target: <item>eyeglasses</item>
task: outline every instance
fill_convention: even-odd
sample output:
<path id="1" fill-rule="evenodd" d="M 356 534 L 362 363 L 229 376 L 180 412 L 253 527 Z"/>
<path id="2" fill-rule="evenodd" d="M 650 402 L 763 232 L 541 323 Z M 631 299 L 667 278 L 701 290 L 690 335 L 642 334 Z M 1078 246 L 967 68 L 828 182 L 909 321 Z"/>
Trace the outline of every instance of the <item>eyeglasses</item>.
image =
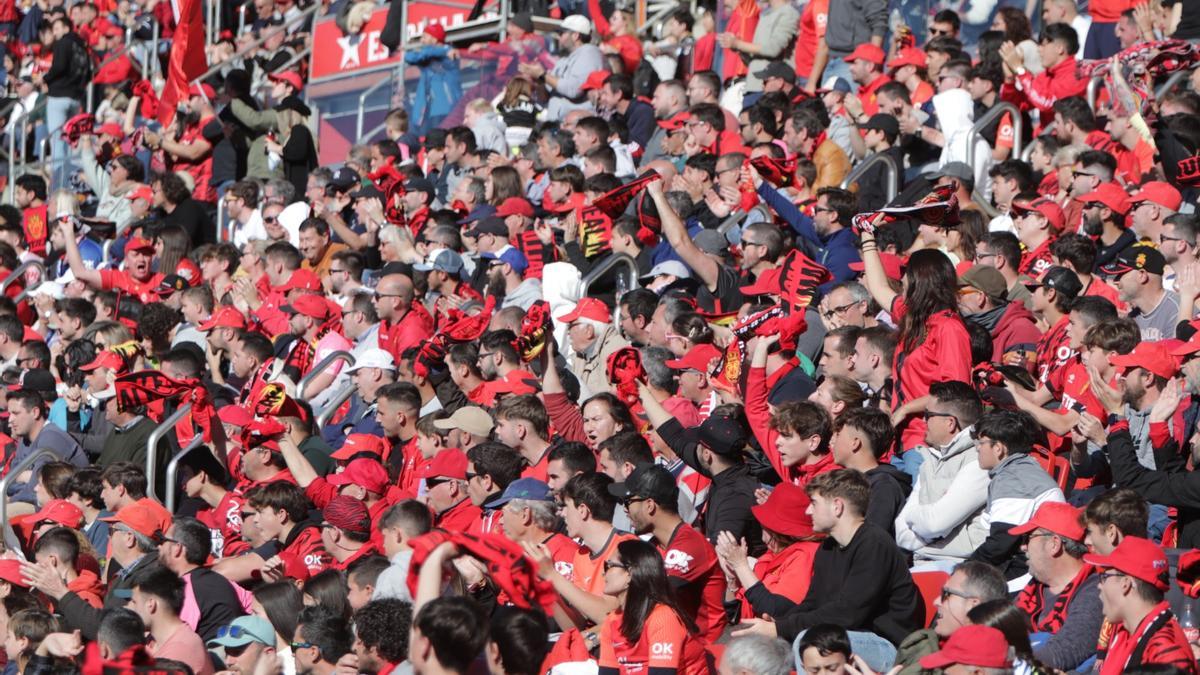
<path id="1" fill-rule="evenodd" d="M 1028 544 L 1034 539 L 1041 537 L 1052 537 L 1059 536 L 1051 532 L 1034 532 L 1026 535 L 1025 539 L 1025 543 Z"/>
<path id="2" fill-rule="evenodd" d="M 631 504 L 639 502 L 645 501 L 649 498 L 643 497 L 630 497 L 623 500 L 622 499 L 622 503 L 627 509 Z"/>
<path id="3" fill-rule="evenodd" d="M 977 596 L 973 596 L 944 586 L 940 595 L 942 602 L 946 602 L 951 596 L 969 600 L 972 599 L 977 599 Z"/>
<path id="4" fill-rule="evenodd" d="M 831 318 L 836 315 L 840 316 L 861 301 L 856 301 L 841 306 L 832 308 L 826 311 L 823 315 L 826 318 Z"/>
<path id="5" fill-rule="evenodd" d="M 263 224 L 275 224 L 279 221 L 277 217 L 271 217 L 263 216 Z"/>
<path id="6" fill-rule="evenodd" d="M 978 262 L 991 257 L 995 257 L 999 254 L 993 253 L 976 253 L 974 260 Z"/>
<path id="7" fill-rule="evenodd" d="M 743 250 L 747 247 L 752 246 L 767 246 L 763 243 L 755 242 L 748 241 L 744 239 L 740 242 Z"/>
<path id="8" fill-rule="evenodd" d="M 343 269 L 330 268 L 329 273 L 332 274 L 338 274 L 347 272 L 347 270 Z"/>
<path id="9" fill-rule="evenodd" d="M 627 566 L 620 562 L 610 561 L 612 560 L 606 560 L 603 564 L 603 568 L 605 572 L 607 572 L 615 568 L 618 569 L 628 569 Z"/>
<path id="10" fill-rule="evenodd" d="M 1103 583 L 1107 579 L 1127 576 L 1126 574 L 1119 571 L 1102 572 L 1099 576 L 1100 583 Z"/>
<path id="11" fill-rule="evenodd" d="M 820 205 L 814 207 L 814 213 L 832 213 L 836 212 L 836 209 L 824 206 L 818 206 Z"/>
<path id="12" fill-rule="evenodd" d="M 468 471 L 465 475 L 467 482 L 483 474 Z"/>
<path id="13" fill-rule="evenodd" d="M 957 421 L 957 416 L 951 413 L 938 412 L 934 411 L 926 410 L 923 414 L 923 418 L 927 421 L 933 418 L 938 417 L 946 417 L 953 418 Z"/>
<path id="14" fill-rule="evenodd" d="M 1166 235 L 1160 234 L 1160 241 L 1164 242 L 1171 241 L 1181 241 L 1185 243 L 1190 246 L 1194 246 L 1195 244 L 1186 240 L 1181 238 L 1171 237 Z"/>
<path id="15" fill-rule="evenodd" d="M 481 361 L 494 355 L 496 352 L 480 352 L 478 355 L 477 360 Z"/>
<path id="16" fill-rule="evenodd" d="M 450 482 L 455 479 L 447 478 L 434 478 L 432 479 L 426 479 L 426 484 L 428 489 L 432 489 L 443 484 Z"/>
<path id="17" fill-rule="evenodd" d="M 315 648 L 319 649 L 319 646 L 315 644 L 307 642 L 290 642 L 290 648 L 294 651 L 301 649 Z"/>

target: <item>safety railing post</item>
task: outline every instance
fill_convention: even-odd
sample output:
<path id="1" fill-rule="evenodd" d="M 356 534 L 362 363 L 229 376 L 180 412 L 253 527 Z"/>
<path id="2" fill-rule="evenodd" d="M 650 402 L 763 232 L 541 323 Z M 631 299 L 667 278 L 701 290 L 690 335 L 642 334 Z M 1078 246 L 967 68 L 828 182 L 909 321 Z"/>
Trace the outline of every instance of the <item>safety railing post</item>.
<path id="1" fill-rule="evenodd" d="M 164 506 L 169 512 L 174 513 L 176 504 L 178 487 L 177 482 L 178 468 L 180 462 L 184 456 L 202 446 L 203 438 L 197 435 L 188 445 L 173 456 L 166 469 L 165 484 L 165 495 Z"/>
<path id="2" fill-rule="evenodd" d="M 1018 108 L 1010 102 L 998 102 L 973 124 L 968 137 L 967 163 L 974 173 L 976 160 L 974 148 L 977 142 L 982 136 L 982 130 L 1005 113 L 1009 114 L 1012 120 L 1014 132 L 1013 157 L 1021 157 L 1024 146 L 1023 131 L 1024 121 Z"/>
<path id="3" fill-rule="evenodd" d="M 29 260 L 19 265 L 2 281 L 0 281 L 0 293 L 3 293 L 9 286 L 22 278 L 26 270 L 32 267 L 37 267 L 40 271 L 40 276 L 44 281 L 45 277 L 45 267 L 43 263 L 37 260 Z"/>
<path id="4" fill-rule="evenodd" d="M 38 459 L 48 456 L 56 460 L 61 460 L 60 456 L 52 450 L 47 448 L 39 448 L 11 468 L 0 480 L 0 521 L 6 529 L 6 534 L 9 527 L 7 512 L 9 502 L 8 487 L 14 479 L 32 466 Z"/>
<path id="5" fill-rule="evenodd" d="M 179 407 L 176 412 L 159 424 L 151 433 L 147 440 L 145 473 L 147 481 L 147 494 L 154 499 L 159 499 L 156 488 L 157 468 L 157 448 L 158 444 L 169 430 L 173 429 L 175 425 L 191 412 L 192 404 L 188 402 Z"/>
<path id="6" fill-rule="evenodd" d="M 381 79 L 369 87 L 360 94 L 358 100 L 358 109 L 356 115 L 356 138 L 360 140 L 363 136 L 363 132 L 365 113 L 365 107 L 367 98 L 376 91 L 385 85 L 391 82 L 392 78 L 390 75 Z"/>
<path id="7" fill-rule="evenodd" d="M 343 361 L 352 367 L 355 362 L 354 356 L 349 351 L 339 350 L 330 354 L 313 366 L 309 373 L 303 376 L 297 385 L 296 391 L 298 397 L 306 401 L 310 398 L 305 395 L 305 390 L 308 384 L 318 375 L 338 361 Z"/>
<path id="8" fill-rule="evenodd" d="M 878 163 L 884 164 L 887 175 L 886 191 L 888 204 L 894 200 L 899 191 L 899 169 L 891 155 L 876 153 L 859 163 L 846 177 L 841 184 L 841 189 L 847 189 L 865 174 L 867 169 Z"/>
<path id="9" fill-rule="evenodd" d="M 1086 93 L 1086 99 L 1090 109 L 1095 110 L 1095 106 L 1098 95 L 1098 91 L 1104 80 L 1103 76 L 1093 76 L 1088 83 Z"/>

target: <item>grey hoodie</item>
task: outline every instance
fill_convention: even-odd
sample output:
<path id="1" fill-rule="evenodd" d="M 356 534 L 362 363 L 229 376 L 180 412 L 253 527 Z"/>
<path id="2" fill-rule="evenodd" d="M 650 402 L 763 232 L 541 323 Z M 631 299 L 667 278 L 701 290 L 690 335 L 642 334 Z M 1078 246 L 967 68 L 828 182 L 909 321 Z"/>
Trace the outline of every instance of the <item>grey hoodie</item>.
<path id="1" fill-rule="evenodd" d="M 983 512 L 987 499 L 989 476 L 978 464 L 978 451 L 971 437 L 973 426 L 962 430 L 943 448 L 926 447 L 919 451 L 927 457 L 921 466 L 913 491 L 896 519 L 896 538 L 901 547 L 914 552 L 914 560 L 964 560 L 988 537 L 988 529 L 984 521 Z"/>

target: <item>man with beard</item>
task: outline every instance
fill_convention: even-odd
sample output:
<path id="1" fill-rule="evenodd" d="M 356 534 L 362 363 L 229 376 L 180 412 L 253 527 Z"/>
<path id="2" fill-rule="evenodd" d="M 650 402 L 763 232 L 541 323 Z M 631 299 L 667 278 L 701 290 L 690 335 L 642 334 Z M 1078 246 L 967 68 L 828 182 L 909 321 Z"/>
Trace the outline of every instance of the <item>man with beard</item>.
<path id="1" fill-rule="evenodd" d="M 816 261 L 828 268 L 833 275 L 833 280 L 820 287 L 822 293 L 829 293 L 835 284 L 855 278 L 856 274 L 851 268 L 851 264 L 861 262 L 855 243 L 855 236 L 851 228 L 851 219 L 859 211 L 854 193 L 837 188 L 821 188 L 817 193 L 817 201 L 811 218 L 795 206 L 790 199 L 761 177 L 755 169 L 750 170 L 759 196 L 786 221 L 816 253 Z"/>
<path id="2" fill-rule="evenodd" d="M 479 342 L 478 365 L 487 387 L 503 388 L 506 393 L 517 394 L 534 393 L 534 386 L 538 381 L 537 376 L 522 367 L 521 359 L 513 345 L 517 336 L 507 328 L 483 333 Z M 495 400 L 494 392 L 490 400 Z"/>
<path id="3" fill-rule="evenodd" d="M 1125 250 L 1112 263 L 1101 268 L 1101 273 L 1115 277 L 1120 299 L 1132 307 L 1130 315 L 1140 328 L 1142 339 L 1146 341 L 1156 341 L 1174 337 L 1179 314 L 1179 296 L 1163 288 L 1163 274 L 1165 270 L 1165 260 L 1162 253 L 1151 245 L 1136 245 Z"/>
<path id="4" fill-rule="evenodd" d="M 1097 250 L 1096 265 L 1098 269 L 1111 263 L 1137 241 L 1137 235 L 1127 227 L 1130 204 L 1128 195 L 1121 187 L 1114 183 L 1102 183 L 1094 190 L 1077 198 L 1082 204 L 1082 221 L 1083 233 L 1096 238 Z"/>
<path id="5" fill-rule="evenodd" d="M 1024 366 L 1028 361 L 1028 355 L 1034 352 L 1041 333 L 1036 326 L 1033 314 L 1019 301 L 1009 301 L 1005 298 L 1007 291 L 1003 276 L 996 268 L 981 265 L 975 265 L 959 276 L 958 302 L 960 311 L 965 319 L 986 328 L 992 336 L 993 352 L 991 360 L 995 362 L 1017 363 Z"/>
<path id="6" fill-rule="evenodd" d="M 656 88 L 651 102 L 655 117 L 658 121 L 657 127 L 648 142 L 641 160 L 641 166 L 646 166 L 652 161 L 662 158 L 666 155 L 663 144 L 663 140 L 674 131 L 669 128 L 673 125 L 663 125 L 664 122 L 678 118 L 687 111 L 687 93 L 684 83 L 679 80 L 669 80 L 659 84 Z M 685 120 L 679 120 L 681 125 Z"/>
<path id="7" fill-rule="evenodd" d="M 1024 247 L 1018 272 L 1036 279 L 1052 265 L 1051 247 L 1056 239 L 1058 233 L 1062 231 L 1065 223 L 1065 216 L 1057 203 L 1047 197 L 1031 201 L 1017 200 L 1012 202 L 1010 209 L 1015 231 Z"/>
<path id="8" fill-rule="evenodd" d="M 498 253 L 484 253 L 481 259 L 487 263 L 487 294 L 502 299 L 498 304 L 499 309 L 516 306 L 526 311 L 536 302 L 542 299 L 541 280 L 535 277 L 523 278 L 524 273 L 528 267 L 527 257 L 519 249 L 509 246 Z"/>
<path id="9" fill-rule="evenodd" d="M 1154 444 L 1151 439 L 1150 426 L 1156 422 L 1166 422 L 1172 427 L 1175 406 L 1168 406 L 1170 410 L 1156 405 L 1166 389 L 1171 388 L 1171 398 L 1178 404 L 1178 387 L 1168 382 L 1178 371 L 1177 360 L 1168 351 L 1168 346 L 1160 342 L 1142 341 L 1128 354 L 1114 356 L 1111 361 L 1119 376 L 1117 388 L 1107 386 L 1094 365 L 1089 363 L 1088 372 L 1094 384 L 1093 389 L 1108 412 L 1117 414 L 1127 422 L 1137 462 L 1145 468 L 1153 470 L 1157 468 Z M 1118 485 L 1130 485 L 1118 475 L 1114 465 L 1114 477 Z M 1155 510 L 1163 510 L 1152 503 L 1151 510 L 1151 524 L 1155 519 Z"/>
<path id="10" fill-rule="evenodd" d="M 412 613 L 412 604 L 396 598 L 372 600 L 354 613 L 353 620 L 355 638 L 352 644 L 353 651 L 338 660 L 338 669 L 373 675 L 393 675 L 403 670 L 402 665 L 407 661 Z"/>

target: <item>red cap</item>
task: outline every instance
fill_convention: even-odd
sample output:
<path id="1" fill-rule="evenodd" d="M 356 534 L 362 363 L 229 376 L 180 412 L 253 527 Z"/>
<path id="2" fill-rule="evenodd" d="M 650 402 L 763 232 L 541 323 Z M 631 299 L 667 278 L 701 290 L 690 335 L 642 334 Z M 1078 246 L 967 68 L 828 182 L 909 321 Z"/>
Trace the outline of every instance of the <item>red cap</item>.
<path id="1" fill-rule="evenodd" d="M 710 344 L 699 344 L 688 352 L 683 358 L 664 361 L 665 365 L 674 370 L 693 370 L 701 372 L 707 375 L 711 373 L 710 365 L 713 360 L 719 358 L 722 354 L 721 350 Z"/>
<path id="2" fill-rule="evenodd" d="M 287 281 L 275 290 L 285 292 L 296 289 L 301 289 L 311 291 L 322 291 L 322 286 L 321 281 L 317 274 L 311 270 L 302 268 L 294 271 Z"/>
<path id="3" fill-rule="evenodd" d="M 1170 348 L 1162 342 L 1144 342 L 1139 343 L 1130 353 L 1122 355 L 1116 355 L 1111 358 L 1111 363 L 1126 372 L 1135 367 L 1139 367 L 1161 377 L 1169 379 L 1177 373 L 1179 368 L 1178 360 L 1170 352 Z"/>
<path id="4" fill-rule="evenodd" d="M 231 306 L 223 306 L 212 315 L 209 320 L 202 323 L 198 326 L 199 330 L 206 332 L 219 327 L 235 328 L 242 329 L 246 328 L 246 321 L 244 316 L 235 308 Z"/>
<path id="5" fill-rule="evenodd" d="M 587 318 L 602 323 L 610 323 L 612 320 L 612 314 L 604 302 L 598 299 L 589 297 L 585 297 L 580 300 L 572 311 L 556 318 L 563 323 L 570 323 L 575 321 L 580 318 Z"/>
<path id="6" fill-rule="evenodd" d="M 25 326 L 24 328 L 22 340 L 23 342 L 32 340 L 44 342 L 46 338 L 29 326 Z"/>
<path id="7" fill-rule="evenodd" d="M 0 580 L 6 581 L 14 585 L 29 589 L 30 585 L 25 580 L 21 572 L 21 561 L 12 559 L 4 559 L 0 561 Z"/>
<path id="8" fill-rule="evenodd" d="M 120 355 L 113 351 L 109 350 L 104 350 L 98 354 L 91 362 L 80 367 L 80 371 L 90 372 L 102 367 L 115 371 L 124 371 L 126 367 L 125 361 Z"/>
<path id="9" fill-rule="evenodd" d="M 1117 213 L 1124 215 L 1130 210 L 1130 200 L 1127 192 L 1114 182 L 1099 184 L 1095 190 L 1078 198 L 1082 203 L 1097 202 L 1103 204 Z"/>
<path id="10" fill-rule="evenodd" d="M 690 112 L 683 111 L 667 119 L 657 121 L 658 126 L 668 131 L 676 131 L 683 128 L 691 118 Z"/>
<path id="11" fill-rule="evenodd" d="M 424 29 L 423 33 L 432 37 L 440 43 L 444 43 L 446 39 L 446 28 L 440 24 L 431 23 Z"/>
<path id="12" fill-rule="evenodd" d="M 386 492 L 389 481 L 387 473 L 380 462 L 369 458 L 359 458 L 350 462 L 343 471 L 328 475 L 326 479 L 328 483 L 336 487 L 354 484 L 363 486 L 366 490 L 378 494 Z"/>
<path id="13" fill-rule="evenodd" d="M 282 308 L 284 312 L 292 312 L 321 321 L 329 319 L 331 315 L 331 309 L 327 300 L 323 296 L 314 294 L 305 294 L 295 299 L 290 305 Z"/>
<path id="14" fill-rule="evenodd" d="M 1052 228 L 1057 231 L 1061 231 L 1065 225 L 1065 216 L 1063 211 L 1057 203 L 1048 198 L 1041 198 L 1026 202 L 1014 201 L 1011 206 L 1012 214 L 1018 216 L 1034 212 L 1038 213 L 1045 217 Z"/>
<path id="15" fill-rule="evenodd" d="M 1024 535 L 1041 528 L 1071 540 L 1082 542 L 1085 535 L 1085 530 L 1081 522 L 1081 515 L 1080 510 L 1064 502 L 1045 502 L 1037 509 L 1030 520 L 1022 525 L 1011 528 L 1007 531 L 1012 535 Z"/>
<path id="16" fill-rule="evenodd" d="M 1083 557 L 1085 562 L 1097 567 L 1114 569 L 1150 584 L 1165 592 L 1169 587 L 1169 567 L 1167 559 L 1161 547 L 1146 539 L 1134 536 L 1125 536 L 1109 556 L 1088 554 Z"/>
<path id="17" fill-rule="evenodd" d="M 589 74 L 581 88 L 581 91 L 599 90 L 603 87 L 607 79 L 612 74 L 608 71 L 604 70 L 596 70 Z"/>
<path id="18" fill-rule="evenodd" d="M 102 35 L 109 37 L 120 37 L 124 36 L 124 31 L 121 27 L 106 21 L 107 25 L 102 30 Z"/>
<path id="19" fill-rule="evenodd" d="M 808 537 L 814 534 L 812 516 L 806 513 L 811 501 L 804 489 L 785 480 L 775 487 L 765 502 L 751 507 L 751 511 L 763 527 L 776 533 L 791 537 Z"/>
<path id="20" fill-rule="evenodd" d="M 142 185 L 127 193 L 126 198 L 131 201 L 137 199 L 143 199 L 151 203 L 153 199 L 153 192 L 151 186 Z"/>
<path id="21" fill-rule="evenodd" d="M 45 504 L 38 512 L 19 517 L 19 522 L 32 526 L 43 521 L 50 521 L 72 529 L 76 529 L 82 526 L 85 516 L 79 507 L 64 499 L 53 499 Z"/>
<path id="22" fill-rule="evenodd" d="M 503 218 L 513 215 L 519 215 L 531 218 L 535 215 L 532 205 L 526 199 L 519 197 L 509 197 L 496 209 L 495 216 Z"/>
<path id="23" fill-rule="evenodd" d="M 757 277 L 754 283 L 739 288 L 742 294 L 747 296 L 764 295 L 769 294 L 774 295 L 778 295 L 782 292 L 779 281 L 782 271 L 781 267 L 773 267 L 765 270 Z"/>
<path id="24" fill-rule="evenodd" d="M 127 242 L 124 248 L 125 252 L 132 251 L 145 251 L 153 254 L 155 250 L 155 246 L 152 241 L 141 237 L 132 237 Z"/>
<path id="25" fill-rule="evenodd" d="M 244 427 L 250 424 L 254 418 L 252 414 L 243 406 L 230 404 L 226 405 L 219 409 L 218 416 L 222 423 L 238 427 Z"/>
<path id="26" fill-rule="evenodd" d="M 886 275 L 890 279 L 894 281 L 899 281 L 903 278 L 904 269 L 907 263 L 907 258 L 903 258 L 895 254 L 880 252 L 879 256 Z M 848 267 L 854 271 L 863 271 L 865 267 L 864 262 L 851 262 Z"/>
<path id="27" fill-rule="evenodd" d="M 858 45 L 855 50 L 843 59 L 845 63 L 851 63 L 856 60 L 863 59 L 882 66 L 886 59 L 886 54 L 882 48 L 871 43 L 864 43 Z"/>
<path id="28" fill-rule="evenodd" d="M 1170 355 L 1178 357 L 1188 356 L 1200 351 L 1200 330 L 1197 330 L 1187 342 L 1177 345 L 1169 350 Z"/>
<path id="29" fill-rule="evenodd" d="M 1143 202 L 1151 202 L 1177 212 L 1182 203 L 1181 192 L 1169 183 L 1158 181 L 1153 181 L 1143 184 L 1138 191 L 1130 197 L 1131 204 L 1137 204 Z"/>
<path id="30" fill-rule="evenodd" d="M 927 68 L 927 56 L 924 50 L 914 47 L 907 47 L 901 49 L 895 58 L 886 65 L 890 69 L 896 69 L 908 65 L 916 66 L 920 68 Z"/>
<path id="31" fill-rule="evenodd" d="M 451 448 L 442 451 L 435 455 L 422 473 L 422 478 L 428 479 L 435 478 L 442 478 L 462 480 L 466 480 L 468 461 L 467 457 L 461 449 Z"/>
<path id="32" fill-rule="evenodd" d="M 212 102 L 216 97 L 216 93 L 213 87 L 204 83 L 200 84 L 194 84 L 189 87 L 188 92 L 188 97 L 197 96 L 202 96 Z"/>
<path id="33" fill-rule="evenodd" d="M 297 91 L 303 89 L 303 81 L 299 73 L 292 71 L 287 71 L 280 73 L 273 73 L 268 75 L 268 79 L 272 81 L 283 82 L 289 84 Z"/>
<path id="34" fill-rule="evenodd" d="M 325 523 L 346 531 L 366 534 L 371 531 L 371 520 L 369 512 L 366 506 L 361 500 L 344 495 L 338 495 L 332 498 L 323 510 L 323 518 Z"/>
<path id="35" fill-rule="evenodd" d="M 136 532 L 150 538 L 163 535 L 169 528 L 171 520 L 169 514 L 164 509 L 159 511 L 140 500 L 121 508 L 114 516 L 104 517 L 99 519 L 107 522 L 118 523 L 125 525 Z"/>
<path id="36" fill-rule="evenodd" d="M 998 629 L 983 625 L 965 625 L 953 632 L 941 649 L 920 659 L 920 666 L 924 669 L 939 669 L 958 664 L 983 668 L 1008 668 L 1012 666 L 1009 660 L 1009 646 L 1003 633 Z"/>
<path id="37" fill-rule="evenodd" d="M 119 140 L 125 138 L 125 133 L 120 125 L 113 123 L 107 123 L 102 125 L 95 130 L 97 135 L 109 135 Z"/>
<path id="38" fill-rule="evenodd" d="M 359 453 L 368 452 L 382 457 L 388 447 L 386 440 L 377 435 L 362 433 L 350 433 L 345 439 L 341 448 L 330 455 L 333 460 L 347 460 Z"/>

